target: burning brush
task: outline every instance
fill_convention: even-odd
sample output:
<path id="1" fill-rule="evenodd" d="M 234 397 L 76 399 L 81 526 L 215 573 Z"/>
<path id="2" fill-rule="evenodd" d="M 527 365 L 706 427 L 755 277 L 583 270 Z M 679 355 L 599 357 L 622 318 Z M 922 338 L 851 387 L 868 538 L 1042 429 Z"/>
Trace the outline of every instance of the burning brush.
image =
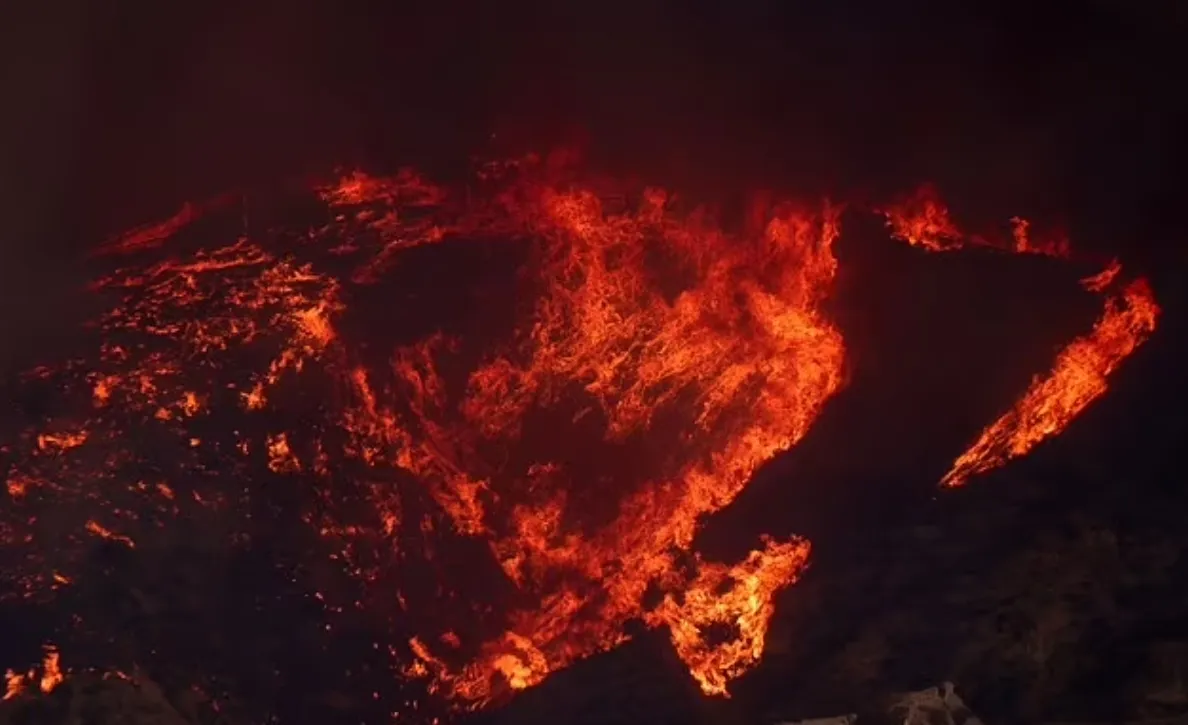
<path id="1" fill-rule="evenodd" d="M 175 218 L 125 234 L 99 251 L 119 267 L 93 285 L 112 305 L 94 324 L 94 353 L 28 373 L 24 385 L 50 392 L 52 411 L 5 446 L 7 497 L 0 526 L 8 591 L 34 602 L 53 598 L 77 576 L 88 542 L 99 537 L 116 547 L 158 546 L 176 536 L 196 545 L 252 541 L 264 520 L 297 521 L 316 542 L 308 556 L 351 580 L 350 595 L 330 588 L 313 592 L 329 617 L 372 617 L 389 632 L 380 643 L 400 678 L 417 680 L 458 709 L 473 710 L 625 640 L 629 620 L 667 629 L 681 659 L 706 693 L 719 694 L 760 658 L 776 592 L 795 581 L 810 558 L 807 540 L 767 540 L 734 566 L 705 561 L 692 549 L 698 522 L 732 502 L 760 466 L 798 443 L 843 382 L 844 339 L 822 311 L 836 277 L 840 208 L 831 204 L 771 206 L 751 234 L 731 234 L 666 192 L 560 179 L 556 168 L 532 159 L 485 166 L 465 195 L 410 172 L 383 179 L 355 173 L 286 202 L 305 216 L 304 226 L 244 232 L 244 200 L 234 196 L 184 208 Z M 1106 390 L 1108 376 L 1153 332 L 1159 310 L 1145 280 L 1126 280 L 1115 262 L 1082 284 L 1105 297 L 1105 310 L 1091 331 L 1062 349 L 1053 365 L 957 459 L 941 484 L 955 487 L 1020 455 L 1060 431 Z M 402 261 L 422 247 L 450 244 L 521 261 L 518 285 L 497 295 L 515 301 L 505 326 L 491 308 L 467 315 L 481 321 L 459 331 L 416 329 L 425 296 L 465 307 L 485 304 L 460 292 L 441 293 L 441 281 L 403 279 Z M 931 189 L 881 210 L 895 238 L 934 253 L 980 245 L 1011 253 L 1070 257 L 1066 242 L 1033 239 L 1026 221 L 1014 220 L 1014 235 L 999 241 L 963 234 Z M 428 585 L 406 573 L 435 570 Z M 462 576 L 458 551 L 474 555 Z M 363 339 L 362 326 L 383 333 Z"/>

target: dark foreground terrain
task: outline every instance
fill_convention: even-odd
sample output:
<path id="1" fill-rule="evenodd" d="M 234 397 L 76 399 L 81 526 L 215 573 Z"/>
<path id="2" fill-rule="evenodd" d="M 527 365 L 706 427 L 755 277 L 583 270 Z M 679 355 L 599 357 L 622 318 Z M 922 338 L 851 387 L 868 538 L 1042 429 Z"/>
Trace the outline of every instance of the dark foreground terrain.
<path id="1" fill-rule="evenodd" d="M 1096 471 L 1097 462 L 1056 467 L 1047 460 L 1086 444 L 1093 420 L 1056 449 L 961 491 L 946 493 L 827 556 L 783 598 L 761 667 L 738 684 L 731 701 L 703 700 L 661 635 L 645 635 L 631 644 L 560 673 L 502 709 L 475 717 L 475 723 L 767 723 L 857 713 L 861 722 L 897 721 L 886 710 L 894 695 L 952 680 L 964 701 L 986 722 L 1172 723 L 1188 721 L 1188 529 L 1183 525 L 1188 493 L 1176 480 L 1157 481 L 1152 470 Z M 217 711 L 184 685 L 185 672 L 134 672 L 132 680 L 71 676 L 48 696 L 21 696 L 0 704 L 0 723 L 16 725 L 249 723 L 251 716 Z M 143 601 L 144 610 L 123 617 L 169 618 L 168 603 Z M 276 650 L 282 643 L 253 642 L 253 649 Z M 240 652 L 246 670 L 252 669 L 252 651 Z M 344 719 L 353 708 L 341 703 Z M 1118 411 L 1098 410 L 1103 419 Z"/>

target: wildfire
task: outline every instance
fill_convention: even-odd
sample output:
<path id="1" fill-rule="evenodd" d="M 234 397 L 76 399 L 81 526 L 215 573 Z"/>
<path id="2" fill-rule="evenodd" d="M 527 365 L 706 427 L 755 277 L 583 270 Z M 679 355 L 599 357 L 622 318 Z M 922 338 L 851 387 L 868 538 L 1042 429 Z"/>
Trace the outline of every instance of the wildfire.
<path id="1" fill-rule="evenodd" d="M 1029 452 L 1036 444 L 1060 432 L 1091 403 L 1107 391 L 1107 376 L 1155 331 L 1159 310 L 1147 281 L 1137 279 L 1116 290 L 1121 266 L 1113 259 L 1098 273 L 1081 281 L 1084 289 L 1105 295 L 1104 312 L 1089 333 L 1072 341 L 1060 352 L 1050 373 L 1037 377 L 1011 409 L 987 427 L 967 451 L 960 455 L 940 483 L 948 488 L 962 485 L 972 476 L 985 473 Z M 917 195 L 885 211 L 889 228 L 895 237 L 933 252 L 956 250 L 969 242 L 1016 253 L 1068 258 L 1072 253 L 1066 239 L 1060 238 L 1040 243 L 1030 238 L 1028 221 L 1013 217 L 1010 242 L 994 242 L 961 234 L 931 187 L 924 187 Z"/>
<path id="2" fill-rule="evenodd" d="M 626 640 L 631 620 L 669 630 L 675 650 L 706 693 L 718 694 L 760 659 L 776 593 L 796 580 L 809 561 L 808 541 L 767 539 L 736 565 L 701 560 L 693 545 L 699 522 L 732 502 L 760 466 L 798 443 L 843 382 L 844 340 L 822 311 L 836 276 L 840 210 L 831 204 L 757 207 L 753 230 L 733 234 L 664 191 L 562 183 L 551 166 L 531 161 L 483 167 L 478 191 L 462 196 L 408 171 L 386 180 L 355 173 L 315 191 L 324 215 L 303 234 L 267 233 L 164 258 L 159 250 L 203 216 L 227 212 L 234 200 L 184 208 L 176 217 L 109 242 L 106 253 L 157 254 L 158 260 L 117 269 L 94 286 L 118 301 L 95 322 L 103 341 L 93 358 L 41 373 L 80 412 L 24 432 L 7 478 L 13 520 L 0 522 L 8 543 L 45 551 L 14 578 L 32 590 L 72 581 L 84 554 L 48 540 L 36 517 L 49 509 L 80 531 L 132 547 L 154 531 L 145 522 L 181 518 L 227 521 L 232 532 L 249 529 L 256 501 L 270 499 L 279 480 L 302 501 L 295 515 L 324 539 L 327 557 L 373 589 L 409 555 L 435 562 L 449 536 L 479 542 L 509 593 L 472 592 L 442 565 L 442 581 L 428 594 L 405 587 L 382 607 L 412 618 L 399 670 L 470 710 Z M 1145 281 L 1120 282 L 1120 268 L 1112 265 L 1084 285 L 1107 296 L 1106 311 L 1091 333 L 1070 344 L 1044 376 L 960 458 L 942 483 L 952 486 L 1002 464 L 1062 429 L 1106 388 L 1106 377 L 1153 331 L 1158 310 Z M 385 286 L 409 249 L 444 244 L 499 245 L 527 259 L 517 299 L 529 298 L 511 332 L 405 334 L 399 330 L 427 312 Z M 1065 240 L 1036 240 L 1022 219 L 1000 245 L 962 234 L 932 190 L 886 212 L 894 236 L 933 252 L 971 245 L 1066 257 Z M 394 340 L 365 346 L 356 338 L 363 302 L 374 289 L 391 295 L 379 313 Z"/>

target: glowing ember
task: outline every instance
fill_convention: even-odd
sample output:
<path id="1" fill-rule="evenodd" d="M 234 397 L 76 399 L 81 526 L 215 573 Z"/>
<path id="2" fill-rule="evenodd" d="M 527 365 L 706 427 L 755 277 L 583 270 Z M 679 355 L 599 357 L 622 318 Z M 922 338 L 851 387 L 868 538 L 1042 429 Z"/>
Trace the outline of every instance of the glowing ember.
<path id="1" fill-rule="evenodd" d="M 736 565 L 703 561 L 692 547 L 699 521 L 732 502 L 761 465 L 800 441 L 843 380 L 844 340 L 821 311 L 835 278 L 839 209 L 830 205 L 757 208 L 754 232 L 732 235 L 662 191 L 561 184 L 554 168 L 528 160 L 482 168 L 480 192 L 459 196 L 408 171 L 388 180 L 355 173 L 316 191 L 324 217 L 298 237 L 270 233 L 118 270 L 94 285 L 116 303 L 95 322 L 102 342 L 93 358 L 39 371 L 29 379 L 78 404 L 23 433 L 8 458 L 8 506 L 0 530 L 17 555 L 6 575 L 31 599 L 70 584 L 82 566 L 83 547 L 64 546 L 38 521 L 49 512 L 79 535 L 128 547 L 149 546 L 164 520 L 223 521 L 201 530 L 233 538 L 248 529 L 258 503 L 281 489 L 301 494 L 294 515 L 323 537 L 326 556 L 383 601 L 335 602 L 333 592 L 316 594 L 329 611 L 396 612 L 414 624 L 393 625 L 393 651 L 404 676 L 421 679 L 459 708 L 474 709 L 626 639 L 630 620 L 669 630 L 675 649 L 706 693 L 720 694 L 760 658 L 776 592 L 794 582 L 808 561 L 808 542 L 767 540 Z M 364 345 L 349 332 L 367 289 L 382 289 L 409 250 L 431 244 L 490 244 L 528 251 L 523 287 L 535 296 L 510 335 L 402 335 L 400 326 L 420 313 L 393 299 L 380 313 L 397 342 Z M 1105 389 L 1105 377 L 1154 330 L 1157 308 L 1143 280 L 1116 290 L 1121 269 L 1113 265 L 1084 286 L 1108 294 L 1106 312 L 1091 333 L 1071 344 L 1007 415 L 992 424 L 943 480 L 949 486 L 1002 464 L 1063 428 Z M 895 236 L 934 252 L 969 244 L 1064 257 L 1066 241 L 1036 241 L 1022 219 L 1001 245 L 963 236 L 931 190 L 886 213 Z M 504 590 L 474 592 L 445 565 L 429 592 L 381 587 L 410 555 L 436 562 L 450 536 L 480 542 Z M 196 220 L 234 210 L 234 200 L 222 199 L 112 241 L 104 252 L 141 254 L 165 245 Z M 239 411 L 230 426 L 218 411 Z M 25 682 L 11 674 L 9 691 Z"/>

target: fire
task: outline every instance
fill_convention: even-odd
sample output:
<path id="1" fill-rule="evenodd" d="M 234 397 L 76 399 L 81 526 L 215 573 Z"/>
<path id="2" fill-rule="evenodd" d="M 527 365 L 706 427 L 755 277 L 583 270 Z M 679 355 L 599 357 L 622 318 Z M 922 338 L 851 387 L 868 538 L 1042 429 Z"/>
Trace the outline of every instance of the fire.
<path id="1" fill-rule="evenodd" d="M 85 527 L 88 532 L 100 538 L 121 543 L 131 548 L 135 548 L 135 545 L 131 538 L 114 532 L 95 521 L 91 520 L 86 523 Z"/>
<path id="2" fill-rule="evenodd" d="M 955 487 L 963 484 L 972 476 L 985 473 L 1029 452 L 1040 442 L 1063 431 L 1089 404 L 1106 393 L 1108 376 L 1154 332 L 1160 310 L 1146 280 L 1136 279 L 1117 289 L 1122 265 L 1112 259 L 1100 272 L 1081 281 L 1086 290 L 1105 295 L 1104 312 L 1089 333 L 1072 341 L 1059 353 L 1050 373 L 1037 377 L 1013 407 L 987 427 L 969 449 L 959 456 L 941 482 L 944 487 Z M 927 186 L 916 195 L 884 211 L 894 237 L 933 252 L 960 249 L 968 242 L 1015 253 L 1067 258 L 1072 254 L 1067 240 L 1061 237 L 1038 243 L 1031 236 L 1028 221 L 1013 217 L 1010 242 L 995 242 L 963 235 L 951 220 L 947 209 L 937 198 L 934 190 Z"/>
<path id="3" fill-rule="evenodd" d="M 1073 341 L 1060 352 L 1050 374 L 1037 377 L 1015 406 L 985 429 L 978 440 L 958 458 L 941 482 L 946 486 L 962 485 L 969 477 L 1000 467 L 1009 460 L 1023 455 L 1041 441 L 1059 433 L 1094 400 L 1104 394 L 1108 388 L 1107 377 L 1154 330 L 1159 309 L 1145 280 L 1136 280 L 1105 301 L 1105 310 L 1090 333 Z"/>
<path id="4" fill-rule="evenodd" d="M 300 471 L 300 464 L 290 449 L 285 433 L 281 433 L 268 438 L 267 444 L 269 463 L 269 468 L 273 471 L 279 473 Z"/>
<path id="5" fill-rule="evenodd" d="M 841 210 L 833 204 L 756 206 L 747 232 L 730 232 L 665 191 L 565 180 L 557 166 L 530 161 L 484 166 L 475 189 L 462 196 L 408 171 L 387 179 L 355 173 L 315 190 L 323 217 L 302 234 L 233 235 L 225 244 L 189 251 L 172 248 L 196 220 L 233 210 L 233 200 L 185 208 L 176 217 L 112 241 L 105 252 L 159 256 L 115 271 L 94 284 L 117 303 L 95 321 L 102 343 L 93 358 L 39 373 L 83 412 L 27 430 L 6 478 L 14 515 L 1 526 L 7 542 L 46 551 L 15 578 L 31 588 L 67 585 L 83 565 L 80 551 L 51 545 L 36 516 L 50 509 L 81 532 L 134 547 L 158 535 L 144 522 L 177 518 L 224 522 L 234 537 L 247 530 L 259 503 L 283 489 L 304 502 L 294 514 L 326 543 L 323 555 L 357 579 L 383 609 L 414 624 L 392 624 L 397 670 L 465 709 L 475 709 L 627 639 L 631 622 L 668 630 L 676 652 L 705 692 L 718 695 L 760 659 L 776 593 L 796 581 L 809 561 L 808 541 L 766 539 L 735 565 L 703 560 L 693 544 L 701 520 L 731 503 L 761 465 L 800 442 L 843 381 L 845 341 L 821 309 L 833 289 Z M 952 486 L 1007 462 L 1063 428 L 1105 390 L 1107 376 L 1153 331 L 1158 310 L 1145 281 L 1121 282 L 1116 264 L 1084 283 L 1107 296 L 1106 313 L 957 462 L 943 483 Z M 413 248 L 446 244 L 484 246 L 525 257 L 515 329 L 404 334 L 402 325 L 427 313 L 384 286 Z M 932 252 L 971 245 L 1063 257 L 1070 253 L 1065 239 L 1039 240 L 1021 219 L 1001 244 L 963 235 L 931 189 L 886 212 L 894 236 Z M 443 563 L 450 537 L 477 543 L 505 590 L 474 592 Z M 438 567 L 442 579 L 431 593 L 383 587 L 412 555 Z M 377 314 L 393 335 L 388 343 L 357 340 L 358 309 L 377 289 L 391 297 Z M 376 602 L 335 602 L 318 592 L 330 611 L 374 612 Z"/>
<path id="6" fill-rule="evenodd" d="M 42 451 L 62 451 L 79 446 L 86 442 L 87 434 L 84 430 L 75 432 L 57 433 L 42 433 L 37 436 L 37 448 Z"/>
<path id="7" fill-rule="evenodd" d="M 39 675 L 38 668 L 34 667 L 23 673 L 19 673 L 10 669 L 5 672 L 5 693 L 2 699 L 7 700 L 17 698 L 34 685 L 43 693 L 49 693 L 56 689 L 64 680 L 65 676 L 61 668 L 59 651 L 55 645 L 49 644 L 43 647 L 44 653 Z"/>
<path id="8" fill-rule="evenodd" d="M 60 656 L 57 650 L 51 646 L 47 648 L 43 664 L 43 671 L 39 683 L 40 690 L 45 693 L 51 692 L 64 680 L 64 676 L 61 670 L 60 663 Z"/>

